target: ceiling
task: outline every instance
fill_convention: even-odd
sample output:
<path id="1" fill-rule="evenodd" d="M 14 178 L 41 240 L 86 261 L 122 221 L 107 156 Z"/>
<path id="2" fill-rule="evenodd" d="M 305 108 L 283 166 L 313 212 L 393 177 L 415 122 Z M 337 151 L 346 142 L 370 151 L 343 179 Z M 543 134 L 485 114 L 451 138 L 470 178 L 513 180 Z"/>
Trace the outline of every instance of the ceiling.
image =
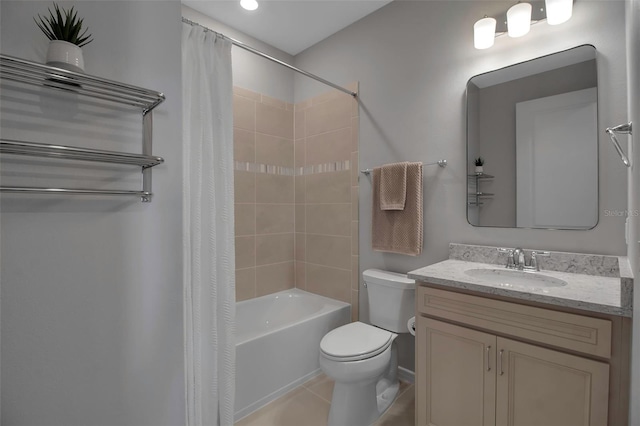
<path id="1" fill-rule="evenodd" d="M 184 4 L 212 18 L 290 54 L 295 55 L 355 22 L 392 1 L 393 0 L 293 0 L 258 0 L 260 6 L 254 11 L 243 10 L 238 0 L 182 0 Z"/>

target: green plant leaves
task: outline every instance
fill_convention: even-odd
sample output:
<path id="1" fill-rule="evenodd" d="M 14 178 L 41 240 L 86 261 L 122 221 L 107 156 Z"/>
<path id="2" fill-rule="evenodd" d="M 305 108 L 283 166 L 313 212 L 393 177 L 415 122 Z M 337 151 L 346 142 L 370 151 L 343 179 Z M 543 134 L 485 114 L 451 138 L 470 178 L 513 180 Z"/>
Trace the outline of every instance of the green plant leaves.
<path id="1" fill-rule="evenodd" d="M 83 19 L 77 19 L 77 13 L 73 6 L 68 10 L 61 8 L 54 2 L 53 5 L 54 9 L 53 13 L 48 7 L 49 16 L 41 17 L 38 13 L 38 19 L 34 18 L 36 24 L 49 40 L 61 40 L 69 42 L 81 47 L 86 45 L 93 41 L 91 33 L 87 35 L 88 28 L 84 28 L 84 31 L 81 33 L 83 25 Z"/>

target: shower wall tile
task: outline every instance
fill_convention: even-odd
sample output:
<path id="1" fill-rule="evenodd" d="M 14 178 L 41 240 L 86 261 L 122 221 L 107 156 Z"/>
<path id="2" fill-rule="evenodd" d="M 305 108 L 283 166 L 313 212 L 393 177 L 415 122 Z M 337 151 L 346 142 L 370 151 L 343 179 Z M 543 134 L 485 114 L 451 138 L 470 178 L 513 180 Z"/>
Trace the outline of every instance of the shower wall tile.
<path id="1" fill-rule="evenodd" d="M 359 187 L 357 186 L 352 186 L 351 191 L 351 204 L 352 220 L 358 220 L 359 216 Z"/>
<path id="2" fill-rule="evenodd" d="M 294 160 L 294 167 L 297 168 L 303 167 L 306 163 L 305 157 L 306 153 L 305 154 L 306 148 L 306 139 L 299 139 L 295 141 L 294 146 L 295 157 Z"/>
<path id="3" fill-rule="evenodd" d="M 295 110 L 303 110 L 308 108 L 311 107 L 312 103 L 312 99 L 307 99 L 307 100 L 300 102 L 295 105 Z"/>
<path id="4" fill-rule="evenodd" d="M 287 103 L 284 101 L 271 97 L 262 94 L 261 99 L 262 104 L 267 105 L 273 106 L 281 109 L 285 109 L 286 110 Z"/>
<path id="5" fill-rule="evenodd" d="M 244 269 L 236 269 L 236 300 L 239 301 L 250 299 L 256 297 L 256 277 L 255 272 L 256 268 L 248 268 Z"/>
<path id="6" fill-rule="evenodd" d="M 359 227 L 359 222 L 357 221 L 352 221 L 351 224 L 351 248 L 352 246 L 351 254 L 354 255 L 359 255 L 359 235 L 358 231 Z"/>
<path id="7" fill-rule="evenodd" d="M 306 203 L 351 203 L 351 181 L 350 170 L 333 172 L 312 174 L 306 177 Z"/>
<path id="8" fill-rule="evenodd" d="M 235 204 L 235 236 L 241 236 L 254 235 L 256 232 L 256 205 L 252 203 L 250 204 Z"/>
<path id="9" fill-rule="evenodd" d="M 236 86 L 235 87 L 234 85 L 233 90 L 234 95 L 236 95 L 251 99 L 252 100 L 260 102 L 261 100 L 262 95 L 260 94 L 247 89 Z"/>
<path id="10" fill-rule="evenodd" d="M 307 176 L 295 176 L 295 204 L 305 204 L 307 197 L 307 193 L 306 184 Z"/>
<path id="11" fill-rule="evenodd" d="M 342 161 L 351 159 L 352 146 L 351 135 L 351 129 L 349 127 L 338 130 L 324 133 L 319 135 L 311 136 L 306 139 L 306 165 L 311 165 Z"/>
<path id="12" fill-rule="evenodd" d="M 341 236 L 351 236 L 351 203 L 347 204 L 306 204 L 306 232 L 312 234 L 334 235 Z"/>
<path id="13" fill-rule="evenodd" d="M 294 203 L 294 176 L 286 176 L 263 173 L 258 173 L 256 180 L 256 203 Z"/>
<path id="14" fill-rule="evenodd" d="M 351 263 L 351 241 L 350 237 L 329 236 L 325 235 L 307 234 L 306 241 L 306 261 L 310 263 L 338 268 L 346 270 L 350 273 Z"/>
<path id="15" fill-rule="evenodd" d="M 305 232 L 306 228 L 306 219 L 305 204 L 295 204 L 295 231 L 301 233 Z"/>
<path id="16" fill-rule="evenodd" d="M 233 100 L 233 113 L 234 127 L 250 131 L 255 131 L 256 127 L 256 102 L 250 99 L 238 95 L 234 95 Z"/>
<path id="17" fill-rule="evenodd" d="M 305 117 L 306 115 L 305 110 L 301 110 L 296 107 L 294 115 L 294 138 L 297 139 L 303 138 L 306 136 L 305 131 Z"/>
<path id="18" fill-rule="evenodd" d="M 259 164 L 265 164 L 286 167 L 294 167 L 294 147 L 293 140 L 280 137 L 258 133 L 256 134 L 255 149 L 255 162 Z"/>
<path id="19" fill-rule="evenodd" d="M 340 91 L 334 90 L 326 92 L 315 97 L 311 99 L 311 105 L 314 106 L 330 101 L 347 98 L 345 97 L 349 96 Z"/>
<path id="20" fill-rule="evenodd" d="M 339 269 L 308 263 L 306 265 L 306 287 L 307 291 L 349 303 L 351 303 L 350 271 Z"/>
<path id="21" fill-rule="evenodd" d="M 293 140 L 294 139 L 293 118 L 293 111 L 288 111 L 284 109 L 261 103 L 256 103 L 256 116 L 255 130 L 260 133 L 268 134 L 274 136 L 278 136 Z"/>
<path id="22" fill-rule="evenodd" d="M 257 235 L 255 238 L 256 251 L 255 260 L 258 266 L 284 262 L 294 260 L 294 233 L 289 233 L 286 234 Z"/>
<path id="23" fill-rule="evenodd" d="M 255 208 L 255 234 L 262 234 L 291 233 L 294 229 L 295 224 L 294 213 L 294 204 L 257 204 Z"/>
<path id="24" fill-rule="evenodd" d="M 306 261 L 306 233 L 295 233 L 295 260 L 302 261 Z"/>
<path id="25" fill-rule="evenodd" d="M 255 195 L 256 189 L 255 182 L 256 180 L 254 172 L 235 171 L 234 176 L 234 194 L 236 203 L 255 203 Z"/>
<path id="26" fill-rule="evenodd" d="M 295 288 L 295 270 L 294 261 L 256 267 L 256 295 L 257 297 L 293 288 Z"/>
<path id="27" fill-rule="evenodd" d="M 248 268 L 256 265 L 256 258 L 255 253 L 256 245 L 256 241 L 254 236 L 249 236 L 247 237 L 235 237 L 235 244 L 236 269 Z"/>
<path id="28" fill-rule="evenodd" d="M 351 164 L 350 162 L 351 170 L 351 185 L 355 186 L 359 185 L 359 165 L 358 152 L 352 152 L 351 155 Z"/>
<path id="29" fill-rule="evenodd" d="M 306 137 L 351 126 L 351 97 L 347 95 L 341 95 L 338 98 L 314 105 L 306 110 Z"/>
<path id="30" fill-rule="evenodd" d="M 255 162 L 255 142 L 256 136 L 254 132 L 235 127 L 234 130 L 234 161 L 247 162 Z"/>
<path id="31" fill-rule="evenodd" d="M 357 290 L 352 290 L 351 293 L 351 303 L 352 307 L 351 312 L 351 321 L 354 322 L 359 320 L 359 291 Z"/>
<path id="32" fill-rule="evenodd" d="M 357 116 L 351 118 L 351 148 L 352 152 L 356 152 L 360 149 L 358 149 L 359 137 L 359 119 Z"/>
<path id="33" fill-rule="evenodd" d="M 295 155 L 293 137 L 294 105 L 242 88 L 234 87 L 234 158 L 236 162 L 235 183 L 236 277 L 236 300 L 243 300 L 294 287 L 296 278 L 294 262 L 295 256 L 295 231 L 296 215 L 294 200 L 294 177 Z M 261 122 L 256 126 L 259 114 Z"/>
<path id="34" fill-rule="evenodd" d="M 353 98 L 338 91 L 331 91 L 295 105 L 294 123 L 296 176 L 295 181 L 296 223 L 296 285 L 309 291 L 352 304 L 352 320 L 357 320 L 359 312 L 358 305 L 359 276 L 358 237 L 358 104 Z M 357 90 L 357 84 L 353 84 L 352 90 Z M 304 250 L 299 250 L 304 243 Z"/>
<path id="35" fill-rule="evenodd" d="M 352 261 L 351 270 L 352 274 L 351 279 L 351 286 L 352 290 L 358 290 L 359 288 L 359 280 L 360 276 L 359 271 L 359 256 L 352 256 L 352 258 L 351 263 Z"/>
<path id="36" fill-rule="evenodd" d="M 296 287 L 305 290 L 306 288 L 306 263 L 301 261 L 295 261 L 295 281 Z"/>

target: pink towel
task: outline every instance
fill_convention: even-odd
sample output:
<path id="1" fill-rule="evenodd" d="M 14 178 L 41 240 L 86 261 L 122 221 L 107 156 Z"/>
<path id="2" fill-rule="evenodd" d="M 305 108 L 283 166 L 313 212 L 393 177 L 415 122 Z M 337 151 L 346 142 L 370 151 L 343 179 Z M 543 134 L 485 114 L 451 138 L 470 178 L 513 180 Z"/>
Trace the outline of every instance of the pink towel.
<path id="1" fill-rule="evenodd" d="M 381 167 L 380 178 L 380 208 L 383 210 L 401 210 L 405 209 L 407 180 L 407 168 L 408 162 L 394 163 L 385 165 Z"/>
<path id="2" fill-rule="evenodd" d="M 422 253 L 423 245 L 423 186 L 422 163 L 408 163 L 406 171 L 406 196 L 404 210 L 382 210 L 380 206 L 380 185 L 381 167 L 374 168 L 373 172 L 372 215 L 372 248 L 377 251 L 392 252 L 416 256 Z"/>

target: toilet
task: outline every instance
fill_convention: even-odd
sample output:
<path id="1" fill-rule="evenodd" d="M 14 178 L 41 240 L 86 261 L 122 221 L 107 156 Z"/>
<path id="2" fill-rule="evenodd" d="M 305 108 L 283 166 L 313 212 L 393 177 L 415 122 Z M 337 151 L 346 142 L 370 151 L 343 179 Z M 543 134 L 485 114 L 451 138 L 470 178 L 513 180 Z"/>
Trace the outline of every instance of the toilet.
<path id="1" fill-rule="evenodd" d="M 370 269 L 363 272 L 364 283 L 368 293 L 369 309 L 371 325 L 360 322 L 355 322 L 336 328 L 325 335 L 320 344 L 320 366 L 323 372 L 335 381 L 328 422 L 328 426 L 369 426 L 381 416 L 393 402 L 398 392 L 399 384 L 397 373 L 398 360 L 395 340 L 399 333 L 408 333 L 407 322 L 414 315 L 415 293 L 415 281 L 402 274 L 374 269 Z"/>

